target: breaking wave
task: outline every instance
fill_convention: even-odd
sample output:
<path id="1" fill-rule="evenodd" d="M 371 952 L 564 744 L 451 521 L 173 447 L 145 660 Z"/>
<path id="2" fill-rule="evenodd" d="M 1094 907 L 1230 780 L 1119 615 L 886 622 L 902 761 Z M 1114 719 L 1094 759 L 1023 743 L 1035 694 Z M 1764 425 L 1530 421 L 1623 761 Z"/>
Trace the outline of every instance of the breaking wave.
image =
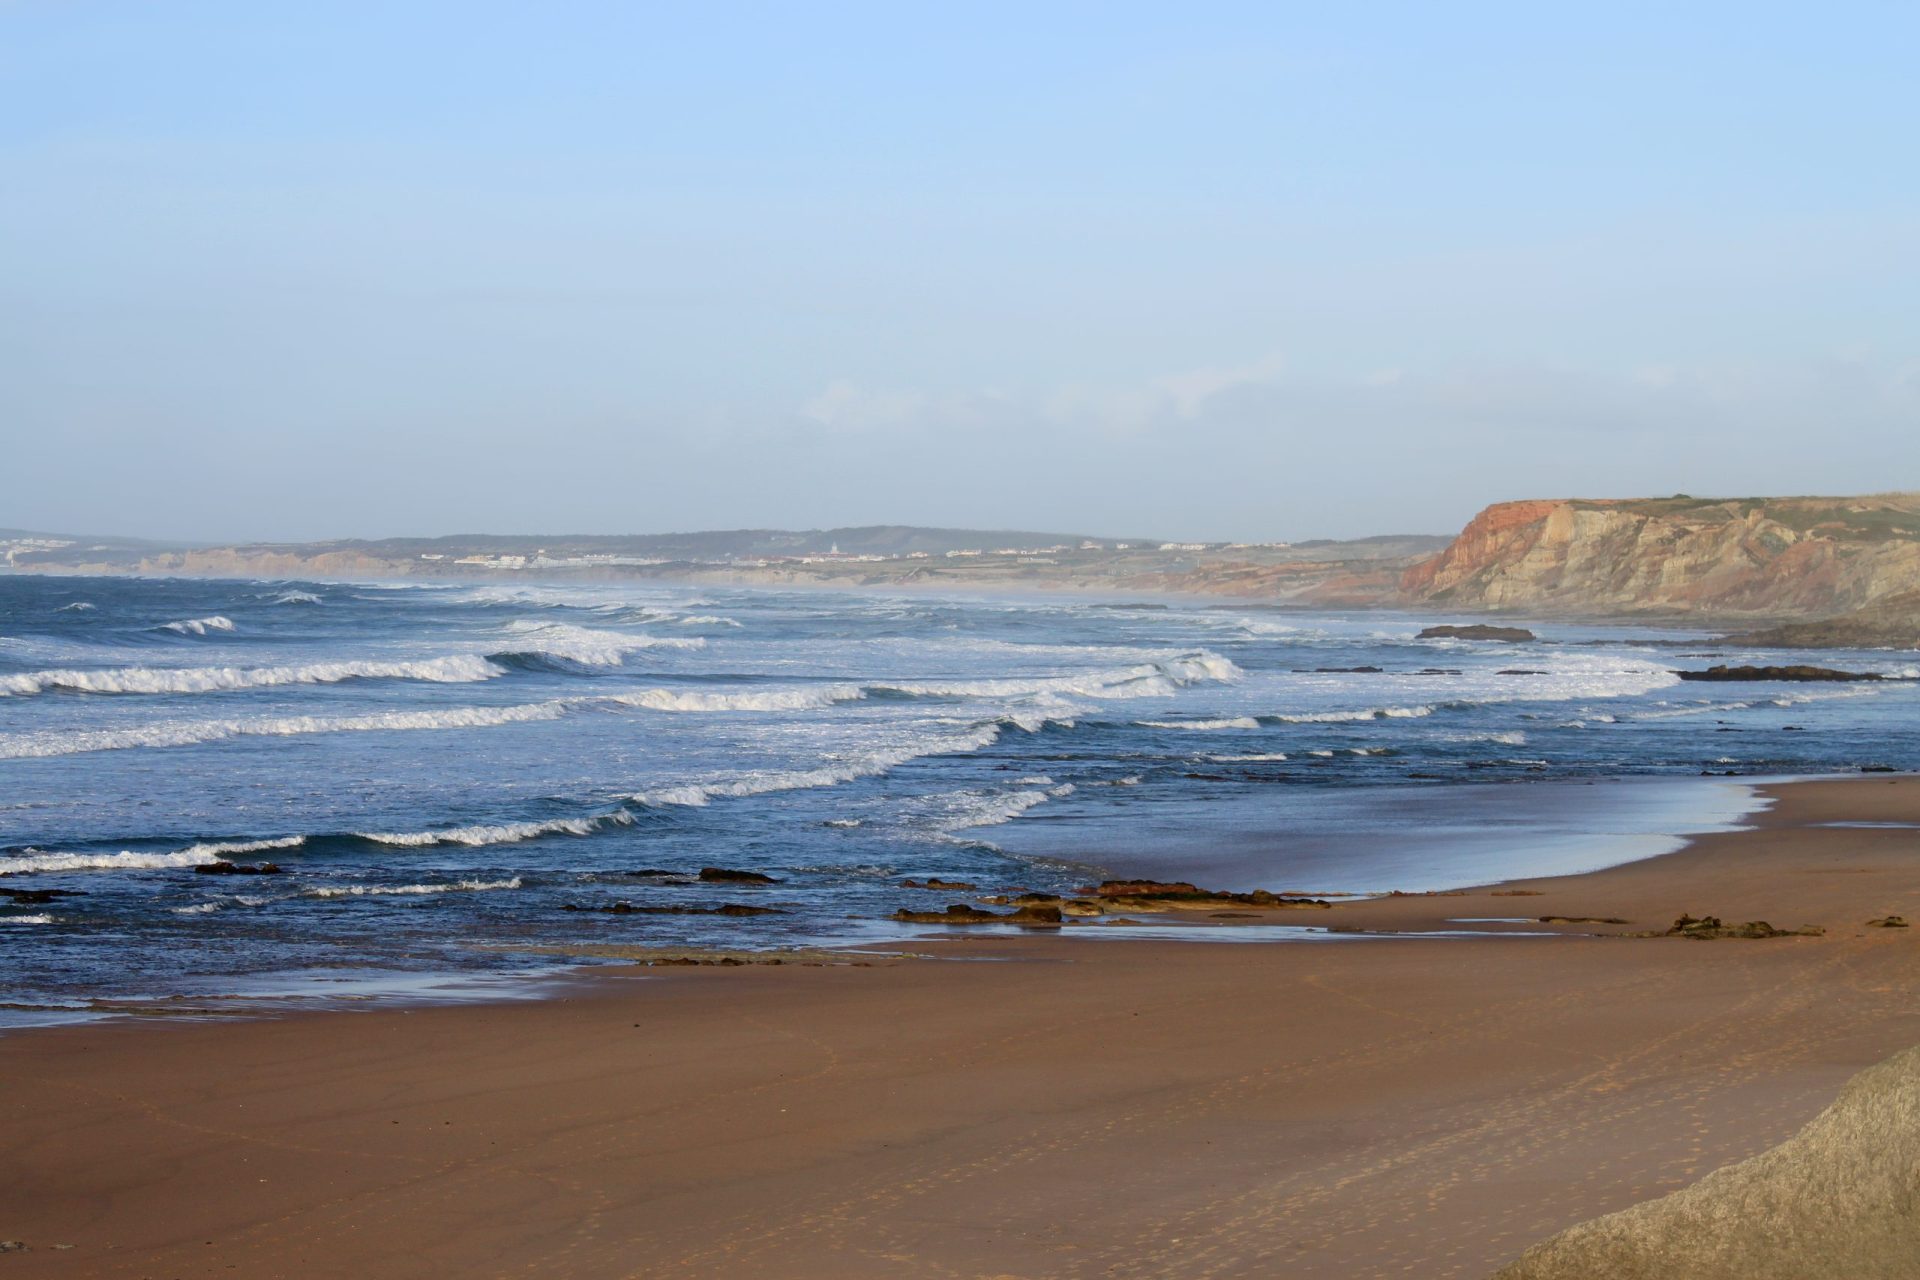
<path id="1" fill-rule="evenodd" d="M 1392 707 L 1345 711 L 1334 711 L 1273 716 L 1273 720 L 1280 723 L 1298 724 L 1315 723 L 1342 723 L 1403 718 L 1417 718 L 1431 715 L 1436 708 L 1426 705 L 1408 707 Z"/>
<path id="2" fill-rule="evenodd" d="M 369 896 L 421 896 L 455 892 L 477 892 L 520 889 L 524 881 L 518 876 L 506 879 L 487 881 L 469 879 L 437 884 L 414 884 L 395 886 L 360 885 L 340 886 L 323 886 L 308 890 L 305 896 L 321 898 L 335 898 Z"/>
<path id="3" fill-rule="evenodd" d="M 613 826 L 631 825 L 635 819 L 626 810 L 616 810 L 599 816 L 503 824 L 488 824 L 415 832 L 355 832 L 360 839 L 401 847 L 424 847 L 438 845 L 457 845 L 475 847 L 517 842 L 559 834 L 586 836 Z"/>
<path id="4" fill-rule="evenodd" d="M 933 682 L 876 682 L 866 685 L 871 692 L 911 697 L 966 699 L 1003 699 L 1049 695 L 1110 699 L 1171 696 L 1178 688 L 1206 682 L 1231 682 L 1243 678 L 1244 672 L 1229 659 L 1205 650 L 1128 667 L 1078 675 Z"/>
<path id="5" fill-rule="evenodd" d="M 1250 716 L 1179 721 L 1141 721 L 1136 723 L 1144 727 L 1172 730 L 1193 730 L 1197 731 L 1259 729 L 1260 721 Z"/>
<path id="6" fill-rule="evenodd" d="M 394 679 L 456 684 L 490 679 L 506 674 L 502 668 L 478 655 L 455 655 L 433 659 L 410 661 L 347 661 L 260 668 L 220 667 L 179 668 L 127 667 L 93 670 L 49 670 L 0 676 L 0 696 L 27 696 L 54 690 L 102 694 L 189 694 L 303 684 L 326 684 L 358 679 Z"/>
<path id="7" fill-rule="evenodd" d="M 207 842 L 170 852 L 68 853 L 31 853 L 0 859 L 0 875 L 91 870 L 134 870 L 191 867 L 220 861 L 228 855 L 298 847 L 306 842 L 304 835 L 236 842 Z"/>
<path id="8" fill-rule="evenodd" d="M 174 722 L 121 730 L 55 731 L 0 735 L 0 759 L 42 758 L 108 750 L 191 746 L 241 737 L 271 737 L 358 731 L 409 731 L 487 727 L 559 719 L 575 704 L 570 699 L 510 706 L 383 712 L 341 717 L 301 716 Z"/>
<path id="9" fill-rule="evenodd" d="M 235 623 L 230 619 L 220 614 L 208 617 L 173 621 L 159 625 L 155 630 L 165 630 L 185 635 L 205 636 L 210 631 L 230 632 L 236 629 Z"/>
<path id="10" fill-rule="evenodd" d="M 847 684 L 806 688 L 726 693 L 656 688 L 612 696 L 609 701 L 623 705 L 659 711 L 682 712 L 771 711 L 823 709 L 839 703 L 864 699 L 867 693 L 861 686 Z"/>
<path id="11" fill-rule="evenodd" d="M 504 660 L 527 660 L 558 659 L 584 666 L 612 667 L 621 665 L 628 653 L 654 649 L 697 650 L 705 647 L 707 642 L 703 637 L 660 637 L 644 634 L 613 632 L 560 623 L 515 621 L 504 629 L 516 638 L 508 642 L 512 647 L 492 656 Z"/>

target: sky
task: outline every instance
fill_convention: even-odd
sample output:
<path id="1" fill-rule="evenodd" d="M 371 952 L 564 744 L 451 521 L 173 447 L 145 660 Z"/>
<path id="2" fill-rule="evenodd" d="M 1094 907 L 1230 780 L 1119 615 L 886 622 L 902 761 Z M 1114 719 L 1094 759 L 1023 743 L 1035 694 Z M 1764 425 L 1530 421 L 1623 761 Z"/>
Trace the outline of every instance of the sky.
<path id="1" fill-rule="evenodd" d="M 1907 3 L 1305 4 L 680 4 L 389 0 L 379 5 L 0 0 L 0 526 L 214 541 L 487 532 L 623 532 L 904 523 L 1244 541 L 1453 531 L 1486 503 L 1523 497 L 1872 492 L 1920 485 L 1920 8 Z"/>

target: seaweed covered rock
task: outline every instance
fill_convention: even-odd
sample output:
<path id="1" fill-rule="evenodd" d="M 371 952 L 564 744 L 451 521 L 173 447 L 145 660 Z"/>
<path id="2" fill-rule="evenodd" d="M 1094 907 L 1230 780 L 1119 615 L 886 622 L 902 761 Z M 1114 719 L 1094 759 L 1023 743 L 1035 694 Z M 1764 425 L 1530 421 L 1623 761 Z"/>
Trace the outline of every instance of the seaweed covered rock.
<path id="1" fill-rule="evenodd" d="M 1644 936 L 1672 936 L 1706 940 L 1726 938 L 1758 939 L 1797 936 L 1821 936 L 1825 931 L 1817 926 L 1806 926 L 1791 930 L 1778 929 L 1765 921 L 1750 921 L 1737 924 L 1726 924 L 1719 917 L 1709 916 L 1697 918 L 1683 913 L 1664 934 Z"/>

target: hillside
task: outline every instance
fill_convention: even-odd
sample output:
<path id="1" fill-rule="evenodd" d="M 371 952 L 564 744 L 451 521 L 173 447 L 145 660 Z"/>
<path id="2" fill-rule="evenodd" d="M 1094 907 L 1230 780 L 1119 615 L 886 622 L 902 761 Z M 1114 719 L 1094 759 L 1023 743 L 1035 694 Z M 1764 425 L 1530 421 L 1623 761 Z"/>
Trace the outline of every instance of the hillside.
<path id="1" fill-rule="evenodd" d="M 1017 531 L 988 531 L 900 526 L 868 526 L 805 531 L 741 530 L 655 535 L 458 535 L 428 538 L 196 546 L 99 542 L 26 532 L 1 542 L 9 569 L 42 573 L 135 573 L 207 577 L 501 579 L 579 581 L 673 580 L 738 585 L 1179 593 L 1353 607 L 1393 603 L 1403 570 L 1446 545 L 1446 538 L 1412 534 L 1289 543 L 1179 543 Z"/>
<path id="2" fill-rule="evenodd" d="M 1712 619 L 1806 620 L 1851 613 L 1920 587 L 1920 493 L 1842 498 L 1797 497 L 1732 499 L 1540 500 L 1497 504 L 1481 512 L 1444 551 L 1406 571 L 1400 584 L 1407 602 L 1477 610 L 1594 615 L 1670 614 Z"/>

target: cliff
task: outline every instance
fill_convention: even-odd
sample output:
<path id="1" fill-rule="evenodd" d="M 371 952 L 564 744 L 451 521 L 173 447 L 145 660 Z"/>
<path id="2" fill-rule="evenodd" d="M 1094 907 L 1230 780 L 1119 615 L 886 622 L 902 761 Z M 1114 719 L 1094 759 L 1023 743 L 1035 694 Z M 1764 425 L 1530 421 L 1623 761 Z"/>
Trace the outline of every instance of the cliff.
<path id="1" fill-rule="evenodd" d="M 1858 611 L 1920 586 L 1920 494 L 1891 494 L 1852 498 L 1541 500 L 1497 504 L 1481 512 L 1444 551 L 1404 572 L 1400 586 L 1408 602 L 1478 610 L 1599 615 L 1664 614 L 1725 618 L 1806 619 Z"/>

